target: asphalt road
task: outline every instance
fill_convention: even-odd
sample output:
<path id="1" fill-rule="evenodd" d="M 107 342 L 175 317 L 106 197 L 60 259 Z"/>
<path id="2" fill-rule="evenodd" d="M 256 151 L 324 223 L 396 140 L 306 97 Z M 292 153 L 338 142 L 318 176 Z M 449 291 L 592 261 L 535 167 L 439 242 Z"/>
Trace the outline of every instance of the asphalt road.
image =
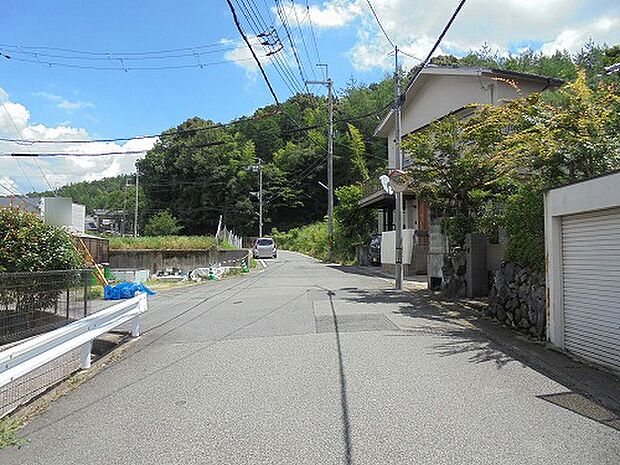
<path id="1" fill-rule="evenodd" d="M 281 252 L 278 260 L 269 260 L 266 271 L 202 286 L 166 292 L 150 300 L 148 313 L 143 320 L 143 336 L 117 361 L 77 389 L 53 403 L 49 409 L 20 432 L 30 440 L 23 448 L 0 450 L 0 464 L 108 464 L 434 464 L 614 464 L 620 464 L 620 432 L 547 400 L 556 396 L 570 395 L 568 389 L 498 350 L 477 330 L 453 323 L 445 314 L 411 295 L 389 291 L 389 282 L 318 263 L 297 254 Z"/>

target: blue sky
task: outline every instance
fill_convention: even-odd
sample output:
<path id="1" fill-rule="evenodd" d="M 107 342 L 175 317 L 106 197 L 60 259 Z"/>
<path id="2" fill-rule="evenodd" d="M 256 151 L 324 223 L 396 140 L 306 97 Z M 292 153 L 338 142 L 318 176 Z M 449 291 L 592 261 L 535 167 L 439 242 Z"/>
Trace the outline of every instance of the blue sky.
<path id="1" fill-rule="evenodd" d="M 24 138 L 86 139 L 157 133 L 195 115 L 222 122 L 251 112 L 273 101 L 264 84 L 239 37 L 225 0 L 169 0 L 129 1 L 109 0 L 97 2 L 3 0 L 0 5 L 2 28 L 0 52 L 12 56 L 11 60 L 0 58 L 0 137 L 18 138 L 16 125 Z M 529 46 L 549 54 L 558 49 L 576 50 L 591 38 L 598 42 L 620 43 L 620 7 L 616 1 L 554 0 L 469 0 L 442 45 L 444 51 L 461 54 L 487 43 L 503 54 Z M 310 57 L 308 61 L 302 46 L 300 31 L 294 28 L 293 39 L 297 44 L 308 77 L 312 77 L 311 62 L 317 62 L 309 28 L 308 5 L 322 61 L 328 63 L 337 87 L 342 87 L 351 76 L 364 83 L 378 80 L 389 70 L 388 45 L 370 14 L 365 0 L 330 0 L 324 1 L 278 0 L 291 23 L 297 12 Z M 0 158 L 0 195 L 8 188 L 17 193 L 45 187 L 41 167 L 54 185 L 131 171 L 136 157 L 127 156 L 123 159 L 68 159 L 24 160 L 21 167 L 12 159 Z M 456 4 L 456 0 L 373 0 L 373 4 L 391 38 L 412 55 L 424 56 Z M 203 64 L 209 60 L 227 63 L 190 69 L 124 72 L 121 68 L 129 64 L 104 57 L 96 62 L 47 57 L 42 53 L 68 55 L 72 53 L 39 49 L 36 58 L 29 47 L 49 47 L 107 53 L 199 48 L 208 44 L 215 53 L 195 58 L 193 51 L 173 60 L 133 62 L 138 66 Z M 280 57 L 297 74 L 296 67 L 272 0 L 235 0 L 242 23 L 256 45 L 256 41 L 242 11 L 243 5 L 257 6 L 268 24 L 280 29 L 285 48 Z M 131 141 L 126 145 L 96 144 L 85 150 L 82 146 L 52 146 L 55 150 L 82 151 L 126 150 L 148 148 L 144 141 Z M 18 61 L 17 58 L 118 67 L 114 71 L 73 69 Z M 266 57 L 263 63 L 282 101 L 292 94 Z M 0 151 L 16 151 L 15 145 L 1 144 Z"/>

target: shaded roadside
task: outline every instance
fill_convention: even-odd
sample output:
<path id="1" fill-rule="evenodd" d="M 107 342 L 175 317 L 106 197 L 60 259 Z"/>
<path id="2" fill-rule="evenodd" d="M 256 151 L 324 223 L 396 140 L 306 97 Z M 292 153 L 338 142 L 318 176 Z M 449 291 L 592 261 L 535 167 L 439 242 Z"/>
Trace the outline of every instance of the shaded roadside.
<path id="1" fill-rule="evenodd" d="M 439 342 L 432 347 L 432 354 L 442 357 L 466 354 L 469 363 L 476 364 L 492 362 L 499 371 L 509 363 L 518 362 L 557 382 L 570 391 L 541 396 L 542 399 L 616 429 L 620 431 L 620 379 L 612 373 L 573 357 L 569 354 L 557 350 L 547 343 L 533 340 L 486 317 L 482 312 L 483 302 L 443 300 L 427 290 L 413 290 L 400 292 L 391 290 L 359 290 L 351 290 L 345 298 L 353 302 L 372 304 L 389 304 L 393 317 L 405 326 L 405 331 L 396 337 L 412 336 L 419 332 L 431 333 L 439 337 Z"/>

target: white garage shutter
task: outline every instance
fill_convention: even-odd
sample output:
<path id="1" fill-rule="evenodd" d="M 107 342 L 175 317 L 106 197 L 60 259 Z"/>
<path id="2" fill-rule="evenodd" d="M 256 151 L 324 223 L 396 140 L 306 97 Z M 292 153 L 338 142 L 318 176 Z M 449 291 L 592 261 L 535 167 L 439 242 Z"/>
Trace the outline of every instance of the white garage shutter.
<path id="1" fill-rule="evenodd" d="M 564 322 L 564 341 L 565 349 L 592 361 L 620 371 L 620 208 L 606 210 L 562 217 L 562 247 Z"/>

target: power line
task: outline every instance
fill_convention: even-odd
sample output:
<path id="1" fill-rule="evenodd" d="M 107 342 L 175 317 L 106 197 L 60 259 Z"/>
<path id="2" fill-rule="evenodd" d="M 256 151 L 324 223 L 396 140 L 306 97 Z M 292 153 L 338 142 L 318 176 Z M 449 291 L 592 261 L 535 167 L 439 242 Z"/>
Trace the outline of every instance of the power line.
<path id="1" fill-rule="evenodd" d="M 0 138 L 0 141 L 5 142 L 15 143 L 19 145 L 38 144 L 80 144 L 120 142 L 132 140 L 138 140 L 165 137 L 199 132 L 227 127 L 245 123 L 249 121 L 262 119 L 276 115 L 281 113 L 279 109 L 265 114 L 259 115 L 249 118 L 241 119 L 225 123 L 221 123 L 197 128 L 187 129 L 178 129 L 171 131 L 163 131 L 158 134 L 144 135 L 138 135 L 122 137 L 102 139 L 76 140 L 54 140 L 32 139 L 20 139 Z"/>
<path id="2" fill-rule="evenodd" d="M 438 47 L 454 21 L 456 17 L 464 5 L 467 0 L 460 0 L 459 4 L 451 16 L 449 20 L 443 29 L 441 33 L 435 42 L 432 48 L 426 57 L 422 62 L 416 69 L 410 79 L 405 89 L 404 95 L 409 89 L 413 84 L 422 70 L 427 65 L 431 58 L 434 53 Z"/>
<path id="3" fill-rule="evenodd" d="M 304 50 L 308 64 L 309 64 L 313 77 L 316 79 L 315 67 L 311 65 L 313 64 L 311 59 L 302 29 L 301 23 L 298 16 L 296 4 L 295 5 L 294 0 L 291 0 L 291 7 L 293 10 L 295 19 L 297 24 L 297 28 L 302 42 L 302 46 Z M 306 13 L 306 17 L 302 19 L 302 23 L 308 15 Z"/>
<path id="4" fill-rule="evenodd" d="M 236 47 L 226 44 L 219 44 L 217 48 L 187 51 L 157 55 L 130 56 L 119 55 L 110 53 L 104 56 L 77 55 L 42 52 L 25 51 L 18 47 L 15 51 L 0 47 L 1 53 L 9 59 L 17 58 L 17 56 L 22 55 L 33 57 L 41 63 L 41 58 L 48 58 L 66 60 L 75 60 L 95 62 L 107 61 L 112 62 L 118 61 L 122 65 L 126 62 L 138 61 L 161 60 L 166 60 L 191 57 L 199 59 L 202 56 L 234 50 Z"/>
<path id="5" fill-rule="evenodd" d="M 59 52 L 63 52 L 86 55 L 89 56 L 130 56 L 155 55 L 189 51 L 201 50 L 207 48 L 218 47 L 224 45 L 220 42 L 203 44 L 195 46 L 178 48 L 149 51 L 129 51 L 121 52 L 117 51 L 113 52 L 107 51 L 89 51 L 47 46 L 30 46 L 0 43 L 0 48 L 12 48 L 24 51 L 31 50 L 35 51 L 40 50 Z"/>
<path id="6" fill-rule="evenodd" d="M 249 49 L 254 59 L 257 64 L 266 83 L 277 105 L 280 105 L 278 98 L 271 84 L 261 63 L 256 54 L 252 48 L 250 43 L 240 24 L 234 7 L 232 4 L 231 0 L 226 0 L 228 5 L 230 9 L 236 26 L 239 32 Z"/>
<path id="7" fill-rule="evenodd" d="M 4 101 L 0 100 L 0 102 L 4 110 L 12 124 L 18 136 L 23 140 L 23 136 L 20 130 L 8 109 Z M 36 190 L 29 177 L 27 177 L 24 169 L 19 160 L 16 160 L 17 163 L 22 172 L 25 176 L 33 191 L 37 191 Z M 36 164 L 44 178 L 49 187 L 54 191 L 54 189 L 49 181 L 45 175 L 37 160 Z"/>
<path id="8" fill-rule="evenodd" d="M 272 40 L 280 46 L 277 50 L 273 50 L 269 55 L 269 59 L 283 82 L 292 94 L 299 92 L 303 92 L 303 87 L 300 86 L 292 70 L 278 52 L 284 48 L 278 34 L 272 26 L 268 25 L 262 14 L 255 4 L 253 8 L 248 0 L 246 6 L 246 0 L 235 0 L 240 7 L 242 13 L 256 37 L 261 37 L 265 38 L 266 35 L 275 36 Z M 265 34 L 265 31 L 271 31 L 269 34 Z"/>
<path id="9" fill-rule="evenodd" d="M 121 155 L 125 156 L 128 155 L 135 155 L 146 154 L 150 149 L 146 150 L 126 151 L 114 151 L 94 153 L 81 153 L 59 152 L 41 152 L 35 153 L 29 152 L 25 153 L 7 152 L 0 153 L 0 157 L 13 157 L 17 158 L 32 157 L 99 157 Z M 222 141 L 213 141 L 205 143 L 185 146 L 182 148 L 202 148 L 223 145 L 228 142 Z"/>
<path id="10" fill-rule="evenodd" d="M 299 70 L 301 79 L 304 85 L 307 92 L 309 92 L 306 82 L 306 78 L 301 64 L 298 56 L 297 51 L 288 26 L 288 20 L 279 0 L 275 0 L 276 7 L 281 20 L 287 35 L 297 66 Z"/>
<path id="11" fill-rule="evenodd" d="M 366 0 L 369 7 L 373 15 L 383 34 L 391 46 L 392 48 L 396 48 L 396 46 L 387 33 L 382 24 L 370 0 Z"/>
<path id="12" fill-rule="evenodd" d="M 308 0 L 306 0 L 306 3 L 307 15 L 310 26 L 311 35 L 314 45 L 315 51 L 317 58 L 317 62 L 321 64 L 322 61 L 320 57 L 319 50 L 317 44 L 316 37 L 314 31 L 314 27 L 313 22 L 311 17 L 310 8 Z"/>
<path id="13" fill-rule="evenodd" d="M 0 56 L 12 61 L 16 61 L 36 64 L 51 68 L 55 67 L 76 69 L 85 70 L 112 71 L 122 71 L 126 72 L 133 71 L 152 71 L 169 70 L 192 69 L 203 69 L 207 67 L 216 66 L 233 63 L 252 61 L 252 58 L 242 58 L 234 60 L 227 60 L 211 62 L 177 65 L 155 66 L 124 66 L 120 63 L 122 67 L 114 66 L 103 66 L 83 65 L 71 63 L 62 63 L 64 62 L 31 59 L 9 56 L 0 52 Z"/>

